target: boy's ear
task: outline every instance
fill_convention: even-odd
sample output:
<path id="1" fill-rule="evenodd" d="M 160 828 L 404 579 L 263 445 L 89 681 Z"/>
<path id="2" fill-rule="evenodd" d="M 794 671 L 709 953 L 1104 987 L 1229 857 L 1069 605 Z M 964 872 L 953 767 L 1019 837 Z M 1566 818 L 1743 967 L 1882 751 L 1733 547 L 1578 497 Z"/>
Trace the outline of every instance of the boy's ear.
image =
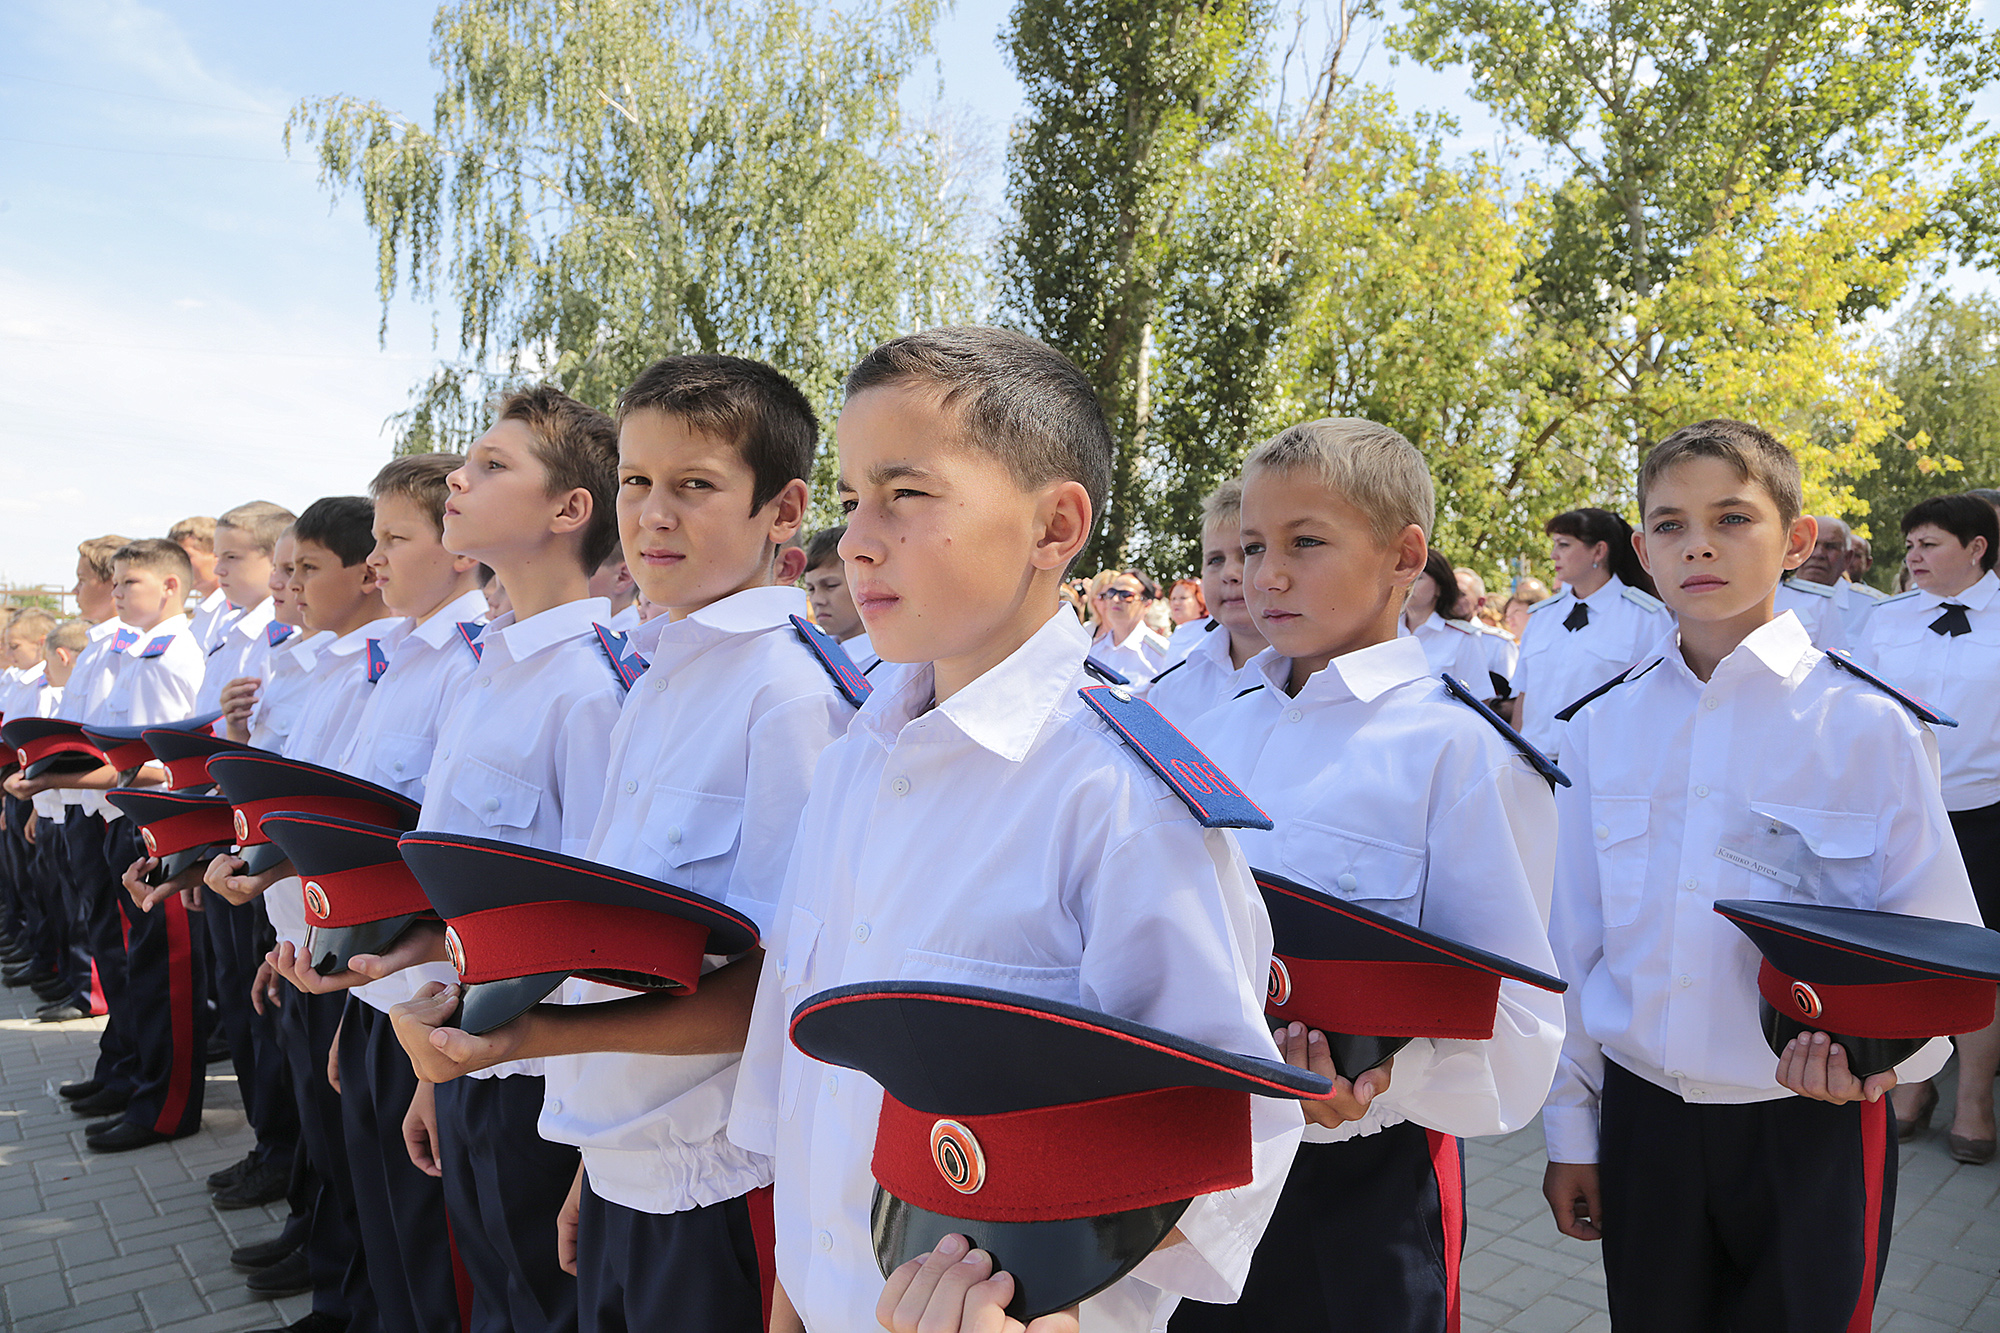
<path id="1" fill-rule="evenodd" d="M 763 508 L 770 517 L 765 539 L 776 546 L 790 540 L 801 528 L 810 503 L 810 491 L 805 481 L 794 478 Z"/>
<path id="2" fill-rule="evenodd" d="M 594 499 L 589 490 L 578 486 L 559 498 L 550 522 L 549 531 L 554 534 L 565 535 L 585 529 L 589 524 L 594 512 Z"/>
<path id="3" fill-rule="evenodd" d="M 479 560 L 475 557 L 463 555 L 453 555 L 452 562 L 452 569 L 455 574 L 461 575 L 475 572 L 480 564 Z"/>
<path id="4" fill-rule="evenodd" d="M 364 594 L 375 591 L 378 585 L 378 576 L 376 568 L 365 559 L 361 565 L 362 571 L 361 589 Z"/>
<path id="5" fill-rule="evenodd" d="M 1812 516 L 1801 515 L 1794 519 L 1789 532 L 1787 546 L 1782 566 L 1787 571 L 1796 569 L 1812 554 L 1817 538 L 1817 522 Z"/>
<path id="6" fill-rule="evenodd" d="M 1397 558 L 1393 571 L 1393 584 L 1407 589 L 1423 571 L 1429 552 L 1428 543 L 1421 527 L 1413 523 L 1405 526 L 1392 543 Z"/>
<path id="7" fill-rule="evenodd" d="M 1038 504 L 1036 518 L 1036 537 L 1031 563 L 1036 569 L 1060 572 L 1066 569 L 1088 540 L 1093 515 L 1089 494 L 1080 482 L 1064 480 L 1045 487 Z"/>

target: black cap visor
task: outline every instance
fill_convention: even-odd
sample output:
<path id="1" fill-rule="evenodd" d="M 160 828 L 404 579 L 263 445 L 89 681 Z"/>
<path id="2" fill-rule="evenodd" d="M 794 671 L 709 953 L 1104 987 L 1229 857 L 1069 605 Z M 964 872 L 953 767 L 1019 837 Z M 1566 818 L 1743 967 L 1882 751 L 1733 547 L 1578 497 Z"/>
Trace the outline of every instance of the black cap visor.
<path id="1" fill-rule="evenodd" d="M 571 974 L 567 972 L 552 972 L 473 984 L 464 987 L 460 1009 L 453 1024 L 474 1035 L 479 1035 L 497 1028 L 526 1012 L 554 992 Z"/>
<path id="2" fill-rule="evenodd" d="M 324 976 L 348 970 L 350 958 L 358 954 L 381 954 L 396 942 L 420 914 L 413 913 L 344 927 L 313 927 L 309 930 L 306 952 L 315 971 Z"/>
<path id="3" fill-rule="evenodd" d="M 50 754 L 27 765 L 22 774 L 31 781 L 47 775 L 71 775 L 93 772 L 104 766 L 103 758 L 93 753 L 87 753 L 71 750 Z"/>
<path id="4" fill-rule="evenodd" d="M 267 842 L 244 848 L 239 852 L 245 864 L 242 874 L 255 876 L 264 874 L 285 862 L 288 858 L 282 847 L 274 842 Z"/>
<path id="5" fill-rule="evenodd" d="M 879 1267 L 885 1277 L 906 1262 L 930 1253 L 944 1236 L 957 1233 L 993 1256 L 995 1271 L 1006 1271 L 1015 1278 L 1014 1295 L 1006 1310 L 1010 1317 L 1026 1322 L 1067 1308 L 1104 1290 L 1129 1273 L 1164 1240 L 1186 1210 L 1186 1200 L 1093 1217 L 1059 1221 L 987 1222 L 955 1219 L 915 1206 L 876 1186 L 871 1211 L 872 1240 Z"/>
<path id="6" fill-rule="evenodd" d="M 1928 1042 L 1929 1038 L 1878 1038 L 1858 1037 L 1828 1032 L 1830 1042 L 1841 1046 L 1846 1055 L 1850 1072 L 1859 1080 L 1890 1069 L 1911 1057 Z M 1773 1053 L 1781 1055 L 1792 1038 L 1825 1029 L 1811 1026 L 1778 1011 L 1760 996 L 1758 1000 L 1762 1030 Z"/>

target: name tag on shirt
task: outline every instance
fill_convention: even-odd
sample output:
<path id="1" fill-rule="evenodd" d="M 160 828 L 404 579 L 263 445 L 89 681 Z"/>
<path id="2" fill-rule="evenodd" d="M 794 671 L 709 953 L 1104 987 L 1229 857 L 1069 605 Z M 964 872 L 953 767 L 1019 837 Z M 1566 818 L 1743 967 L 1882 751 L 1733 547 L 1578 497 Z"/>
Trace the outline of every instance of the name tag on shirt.
<path id="1" fill-rule="evenodd" d="M 1717 848 L 1716 855 L 1721 859 L 1780 883 L 1789 888 L 1796 888 L 1801 882 L 1801 876 L 1765 862 L 1725 844 Z"/>

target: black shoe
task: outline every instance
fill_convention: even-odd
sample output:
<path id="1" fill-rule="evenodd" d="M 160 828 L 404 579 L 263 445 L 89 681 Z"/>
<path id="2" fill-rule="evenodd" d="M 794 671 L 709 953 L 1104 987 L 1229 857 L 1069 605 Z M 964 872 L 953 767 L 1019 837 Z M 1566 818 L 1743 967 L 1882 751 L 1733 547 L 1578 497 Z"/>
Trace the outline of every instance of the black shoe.
<path id="1" fill-rule="evenodd" d="M 57 1091 L 60 1097 L 67 1100 L 75 1100 L 91 1096 L 104 1089 L 102 1081 L 96 1078 L 68 1082 L 60 1085 Z"/>
<path id="2" fill-rule="evenodd" d="M 0 952 L 0 965 L 12 967 L 24 964 L 31 961 L 33 957 L 33 950 L 23 945 L 15 944 L 9 946 L 4 952 Z"/>
<path id="3" fill-rule="evenodd" d="M 37 1010 L 36 1021 L 43 1023 L 54 1023 L 71 1021 L 93 1017 L 90 1011 L 69 1000 L 63 1000 L 46 1005 Z"/>
<path id="4" fill-rule="evenodd" d="M 210 1037 L 205 1054 L 205 1061 L 208 1065 L 231 1059 L 231 1051 L 226 1036 L 218 1033 Z"/>
<path id="5" fill-rule="evenodd" d="M 296 1251 L 250 1275 L 245 1284 L 248 1290 L 260 1296 L 275 1298 L 291 1296 L 312 1290 L 312 1283 L 306 1258 L 301 1249 Z"/>
<path id="6" fill-rule="evenodd" d="M 95 1152 L 115 1153 L 128 1151 L 170 1141 L 173 1136 L 163 1134 L 134 1122 L 122 1121 L 101 1133 L 86 1135 L 86 1146 Z"/>
<path id="7" fill-rule="evenodd" d="M 130 1102 L 130 1092 L 114 1088 L 104 1088 L 89 1096 L 73 1099 L 70 1103 L 69 1109 L 80 1116 L 97 1117 L 116 1115 L 122 1112 Z"/>
<path id="8" fill-rule="evenodd" d="M 300 1245 L 282 1235 L 273 1239 L 240 1247 L 231 1252 L 230 1264 L 239 1271 L 251 1274 L 266 1269 L 297 1251 Z"/>
<path id="9" fill-rule="evenodd" d="M 220 1210 L 232 1210 L 260 1206 L 283 1199 L 287 1194 L 291 1173 L 289 1163 L 281 1167 L 271 1161 L 250 1167 L 235 1184 L 213 1191 L 213 1204 Z"/>
<path id="10" fill-rule="evenodd" d="M 280 1329 L 257 1330 L 252 1333 L 343 1333 L 348 1326 L 347 1321 L 315 1311 Z"/>
<path id="11" fill-rule="evenodd" d="M 210 1174 L 206 1179 L 207 1187 L 212 1191 L 225 1189 L 235 1185 L 252 1166 L 255 1156 L 254 1151 L 242 1159 Z"/>
<path id="12" fill-rule="evenodd" d="M 30 984 L 52 974 L 42 972 L 30 963 L 23 963 L 0 969 L 0 982 L 11 988 Z"/>
<path id="13" fill-rule="evenodd" d="M 66 981 L 58 977 L 51 977 L 49 980 L 31 984 L 32 992 L 48 1004 L 71 999 L 74 995 L 74 988 Z"/>

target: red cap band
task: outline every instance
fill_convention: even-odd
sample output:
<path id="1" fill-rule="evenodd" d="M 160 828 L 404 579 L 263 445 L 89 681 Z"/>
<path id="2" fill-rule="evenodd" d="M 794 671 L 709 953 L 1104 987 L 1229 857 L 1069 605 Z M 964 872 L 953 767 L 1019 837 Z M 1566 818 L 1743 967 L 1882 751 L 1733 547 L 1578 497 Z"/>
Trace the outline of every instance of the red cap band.
<path id="1" fill-rule="evenodd" d="M 18 761 L 18 754 L 14 747 L 0 741 L 0 767 L 15 765 Z"/>
<path id="2" fill-rule="evenodd" d="M 448 950 L 463 982 L 473 984 L 549 972 L 591 973 L 601 971 L 631 972 L 663 978 L 675 989 L 693 992 L 699 980 L 709 931 L 705 925 L 646 908 L 566 901 L 554 901 L 500 907 L 449 918 Z"/>
<path id="3" fill-rule="evenodd" d="M 109 749 L 101 750 L 106 763 L 120 772 L 156 761 L 151 749 L 142 739 L 121 741 Z"/>
<path id="4" fill-rule="evenodd" d="M 1501 976 L 1484 970 L 1440 963 L 1300 959 L 1276 956 L 1267 988 L 1266 1017 L 1336 1034 L 1483 1040 L 1492 1038 Z"/>
<path id="5" fill-rule="evenodd" d="M 1996 982 L 1972 978 L 1937 977 L 1911 981 L 1865 985 L 1837 985 L 1809 983 L 1784 976 L 1765 959 L 1759 964 L 1758 987 L 1761 995 L 1776 1011 L 1817 1031 L 1867 1038 L 1915 1039 L 1964 1034 L 1980 1030 L 1994 1021 Z"/>
<path id="6" fill-rule="evenodd" d="M 32 739 L 18 748 L 18 756 L 24 767 L 56 754 L 75 752 L 103 760 L 104 756 L 98 749 L 79 733 L 60 733 Z"/>
<path id="7" fill-rule="evenodd" d="M 1090 1217 L 1179 1201 L 1248 1184 L 1253 1176 L 1249 1092 L 1177 1086 L 1097 1100 L 991 1115 L 946 1117 L 915 1111 L 884 1092 L 872 1165 L 874 1178 L 896 1198 L 938 1214 L 971 1221 L 1032 1222 Z"/>
<path id="8" fill-rule="evenodd" d="M 234 832 L 229 808 L 225 805 L 176 813 L 146 823 L 139 828 L 148 856 L 158 858 L 210 844 L 226 844 L 232 841 Z"/>
<path id="9" fill-rule="evenodd" d="M 186 755 L 164 762 L 168 777 L 168 788 L 177 790 L 190 787 L 207 785 L 212 782 L 207 766 L 208 754 Z"/>
<path id="10" fill-rule="evenodd" d="M 244 846 L 260 845 L 271 840 L 261 831 L 261 819 L 266 813 L 296 812 L 328 816 L 385 828 L 401 828 L 403 820 L 403 812 L 373 800 L 349 797 L 315 796 L 288 796 L 259 800 L 235 805 L 235 830 L 238 843 Z"/>
<path id="11" fill-rule="evenodd" d="M 310 923 L 322 927 L 348 927 L 410 914 L 432 914 L 431 904 L 406 864 L 399 859 L 370 866 L 304 876 L 303 894 Z"/>

